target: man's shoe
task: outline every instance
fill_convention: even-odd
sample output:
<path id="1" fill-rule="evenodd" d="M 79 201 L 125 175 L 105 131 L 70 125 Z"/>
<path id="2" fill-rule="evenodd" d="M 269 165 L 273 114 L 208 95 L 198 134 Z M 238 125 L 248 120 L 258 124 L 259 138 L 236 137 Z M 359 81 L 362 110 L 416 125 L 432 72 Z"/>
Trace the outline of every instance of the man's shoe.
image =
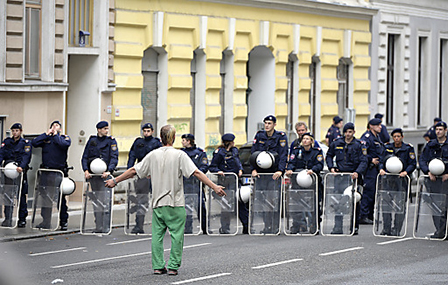
<path id="1" fill-rule="evenodd" d="M 172 269 L 168 269 L 168 275 L 173 276 L 177 276 L 178 274 L 178 270 Z"/>
<path id="2" fill-rule="evenodd" d="M 443 232 L 437 231 L 432 235 L 431 234 L 430 238 L 441 239 L 445 237 L 445 233 Z"/>
<path id="3" fill-rule="evenodd" d="M 391 230 L 389 229 L 383 229 L 381 233 L 380 234 L 380 235 L 391 236 L 392 234 Z"/>
<path id="4" fill-rule="evenodd" d="M 247 226 L 243 226 L 243 230 L 242 233 L 245 234 L 249 234 L 248 227 Z"/>
<path id="5" fill-rule="evenodd" d="M 155 269 L 154 271 L 154 275 L 162 275 L 167 273 L 167 269 L 165 268 L 161 269 Z"/>
<path id="6" fill-rule="evenodd" d="M 229 230 L 221 228 L 219 230 L 220 235 L 221 234 L 230 234 Z"/>
<path id="7" fill-rule="evenodd" d="M 332 230 L 331 234 L 343 234 L 343 229 L 339 227 L 336 227 Z"/>
<path id="8" fill-rule="evenodd" d="M 353 235 L 358 235 L 358 228 L 355 228 Z"/>
<path id="9" fill-rule="evenodd" d="M 10 219 L 6 219 L 2 222 L 1 226 L 4 227 L 12 227 L 12 223 Z"/>
<path id="10" fill-rule="evenodd" d="M 49 222 L 44 221 L 42 222 L 36 226 L 36 228 L 43 229 L 50 229 L 51 225 Z"/>
<path id="11" fill-rule="evenodd" d="M 20 220 L 18 222 L 18 228 L 24 228 L 26 225 L 26 221 Z"/>
<path id="12" fill-rule="evenodd" d="M 60 224 L 60 229 L 58 230 L 65 231 L 68 229 L 68 223 L 67 222 L 63 222 L 61 223 Z"/>
<path id="13" fill-rule="evenodd" d="M 131 234 L 144 234 L 144 230 L 137 226 L 136 226 L 131 230 Z"/>
<path id="14" fill-rule="evenodd" d="M 373 225 L 373 221 L 370 219 L 366 217 L 365 218 L 361 218 L 359 222 L 359 224 L 372 225 Z"/>

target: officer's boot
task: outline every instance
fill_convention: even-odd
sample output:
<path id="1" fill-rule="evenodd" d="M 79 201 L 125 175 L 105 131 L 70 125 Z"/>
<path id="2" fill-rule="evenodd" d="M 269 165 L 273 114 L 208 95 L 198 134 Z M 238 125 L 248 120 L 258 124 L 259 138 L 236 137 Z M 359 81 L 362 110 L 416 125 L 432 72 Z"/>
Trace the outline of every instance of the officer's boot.
<path id="1" fill-rule="evenodd" d="M 335 224 L 333 229 L 331 233 L 332 234 L 343 234 L 343 216 L 339 215 L 335 215 Z"/>
<path id="2" fill-rule="evenodd" d="M 50 229 L 51 227 L 51 216 L 52 208 L 48 207 L 42 207 L 41 210 L 41 215 L 43 219 L 43 221 L 39 224 L 35 227 L 37 228 L 44 229 Z"/>
<path id="3" fill-rule="evenodd" d="M 136 224 L 132 230 L 131 233 L 134 234 L 143 234 L 144 232 L 144 220 L 145 216 L 143 215 L 137 215 L 136 218 Z"/>
<path id="4" fill-rule="evenodd" d="M 389 236 L 392 235 L 391 230 L 391 214 L 387 213 L 383 214 L 383 229 L 380 235 L 385 235 Z M 378 222 L 380 221 L 375 221 Z"/>
<path id="5" fill-rule="evenodd" d="M 5 218 L 1 225 L 3 227 L 12 227 L 12 215 L 11 211 L 9 211 L 7 210 L 7 206 L 5 206 L 4 215 L 5 213 Z"/>
<path id="6" fill-rule="evenodd" d="M 394 225 L 392 229 L 392 230 L 391 234 L 395 236 L 400 236 L 404 220 L 405 215 L 403 214 L 396 214 L 395 216 Z"/>

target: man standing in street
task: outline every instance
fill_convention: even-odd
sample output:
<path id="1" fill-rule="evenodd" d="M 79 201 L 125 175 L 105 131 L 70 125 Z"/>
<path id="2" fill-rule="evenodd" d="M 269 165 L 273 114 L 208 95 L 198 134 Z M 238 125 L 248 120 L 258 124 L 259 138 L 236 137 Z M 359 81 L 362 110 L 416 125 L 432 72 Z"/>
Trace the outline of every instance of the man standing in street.
<path id="1" fill-rule="evenodd" d="M 207 178 L 207 176 L 198 169 L 185 152 L 178 150 L 173 147 L 176 130 L 172 125 L 166 125 L 161 128 L 160 135 L 162 141 L 163 147 L 157 149 L 148 154 L 143 160 L 116 178 L 112 179 L 106 181 L 106 186 L 111 188 L 116 186 L 120 182 L 130 178 L 136 175 L 141 178 L 151 176 L 151 180 L 153 191 L 153 195 L 152 206 L 153 210 L 152 223 L 152 265 L 154 270 L 154 274 L 159 275 L 168 273 L 170 275 L 177 275 L 181 263 L 183 248 L 185 222 L 186 218 L 185 201 L 182 176 L 189 178 L 192 174 L 215 191 L 220 196 L 226 196 L 222 187 L 215 184 Z M 168 262 L 168 271 L 165 266 L 163 241 L 167 228 L 171 235 L 171 247 L 170 258 Z"/>
<path id="2" fill-rule="evenodd" d="M 340 129 L 343 125 L 343 120 L 341 117 L 337 116 L 336 115 L 333 119 L 333 123 L 330 127 L 327 132 L 326 139 L 325 138 L 327 146 L 330 146 L 333 141 L 338 138 L 341 137 Z"/>

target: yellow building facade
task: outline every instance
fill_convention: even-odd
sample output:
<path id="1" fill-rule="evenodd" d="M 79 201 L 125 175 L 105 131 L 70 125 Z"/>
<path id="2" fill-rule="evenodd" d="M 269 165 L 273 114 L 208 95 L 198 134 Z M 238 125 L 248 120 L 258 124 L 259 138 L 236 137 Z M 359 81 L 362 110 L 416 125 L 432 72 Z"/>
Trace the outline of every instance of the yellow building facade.
<path id="1" fill-rule="evenodd" d="M 231 132 L 236 135 L 236 145 L 240 146 L 253 139 L 259 124 L 267 114 L 277 115 L 277 129 L 291 133 L 295 122 L 303 121 L 309 124 L 317 139 L 323 141 L 334 116 L 340 115 L 355 121 L 359 131 L 363 131 L 369 116 L 369 69 L 370 65 L 369 46 L 371 41 L 370 20 L 375 11 L 368 7 L 334 5 L 323 3 L 311 8 L 302 3 L 307 1 L 291 1 L 290 5 L 273 3 L 261 4 L 257 1 L 218 3 L 203 1 L 169 0 L 160 1 L 146 0 L 115 0 L 116 11 L 114 32 L 115 42 L 114 67 L 116 90 L 112 95 L 112 134 L 118 139 L 120 154 L 120 165 L 126 164 L 128 152 L 144 121 L 145 108 L 142 104 L 142 97 L 146 91 L 153 93 L 148 102 L 153 123 L 158 131 L 162 125 L 173 124 L 179 134 L 194 132 L 198 146 L 206 149 L 209 155 L 219 145 L 222 133 Z M 341 84 L 346 87 L 345 99 L 340 100 L 341 81 L 338 77 L 338 71 L 341 61 L 346 62 L 348 78 Z M 341 113 L 340 104 L 345 104 L 345 108 L 356 112 L 353 118 Z M 145 77 L 146 71 L 156 74 L 152 81 Z M 181 147 L 179 135 L 175 146 Z"/>

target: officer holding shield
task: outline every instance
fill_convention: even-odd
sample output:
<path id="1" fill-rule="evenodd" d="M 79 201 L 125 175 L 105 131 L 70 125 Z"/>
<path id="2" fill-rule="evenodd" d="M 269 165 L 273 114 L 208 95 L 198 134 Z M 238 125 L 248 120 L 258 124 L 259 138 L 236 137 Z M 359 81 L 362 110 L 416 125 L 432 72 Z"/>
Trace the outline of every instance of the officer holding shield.
<path id="1" fill-rule="evenodd" d="M 53 121 L 50 126 L 49 130 L 35 138 L 32 142 L 33 147 L 42 147 L 42 163 L 40 168 L 61 170 L 64 174 L 64 177 L 68 177 L 67 153 L 71 143 L 71 137 L 61 134 L 61 123 L 58 121 Z M 61 206 L 59 216 L 60 214 L 60 230 L 67 230 L 68 222 L 68 216 L 66 199 L 66 195 L 62 195 Z M 37 228 L 49 228 L 51 219 L 51 208 L 42 208 L 41 213 L 43 220 L 41 224 L 37 225 Z M 55 185 L 60 184 L 61 181 Z"/>
<path id="2" fill-rule="evenodd" d="M 16 123 L 10 127 L 12 137 L 4 139 L 0 149 L 0 161 L 4 166 L 13 161 L 17 166 L 16 171 L 23 174 L 21 194 L 20 199 L 18 228 L 24 228 L 26 224 L 26 218 L 28 214 L 27 207 L 26 195 L 28 191 L 27 172 L 31 158 L 31 153 L 32 147 L 30 141 L 22 138 L 22 124 Z M 9 206 L 4 207 L 5 220 L 1 223 L 3 227 L 12 227 L 12 215 L 13 207 Z"/>
<path id="3" fill-rule="evenodd" d="M 140 162 L 145 156 L 153 150 L 158 148 L 162 146 L 159 138 L 153 137 L 154 129 L 152 123 L 147 123 L 142 126 L 143 137 L 136 138 L 129 152 L 129 156 L 127 166 L 128 169 L 134 166 L 135 162 Z M 151 185 L 150 180 L 146 179 L 138 180 L 136 186 L 137 201 L 138 206 L 144 206 L 147 208 L 149 205 L 149 199 L 148 195 L 151 191 Z M 138 211 L 137 209 L 136 220 L 135 218 L 136 223 L 135 227 L 131 231 L 132 234 L 143 234 L 144 230 L 143 228 L 145 216 L 144 211 Z"/>

